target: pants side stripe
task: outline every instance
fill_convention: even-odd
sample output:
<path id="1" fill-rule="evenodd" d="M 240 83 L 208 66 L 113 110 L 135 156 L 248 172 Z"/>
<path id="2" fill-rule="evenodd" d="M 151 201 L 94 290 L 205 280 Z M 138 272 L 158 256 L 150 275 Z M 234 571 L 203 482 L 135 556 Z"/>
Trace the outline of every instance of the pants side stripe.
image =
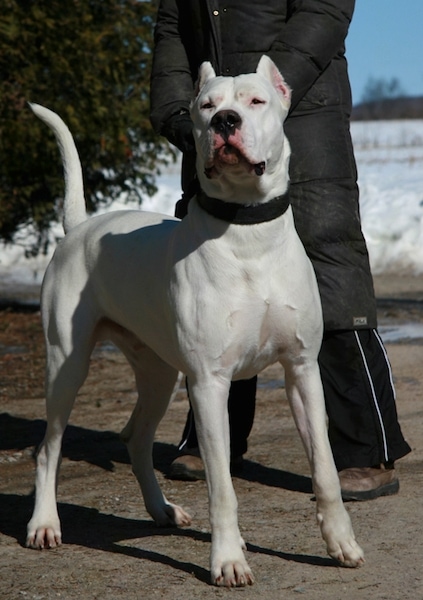
<path id="1" fill-rule="evenodd" d="M 381 430 L 383 442 L 383 448 L 385 457 L 385 461 L 388 462 L 388 452 L 386 434 L 381 413 L 380 410 L 373 382 L 364 351 L 357 331 L 355 330 L 354 332 L 359 349 L 361 354 L 368 379 L 370 386 L 373 400 L 376 411 L 378 418 Z"/>

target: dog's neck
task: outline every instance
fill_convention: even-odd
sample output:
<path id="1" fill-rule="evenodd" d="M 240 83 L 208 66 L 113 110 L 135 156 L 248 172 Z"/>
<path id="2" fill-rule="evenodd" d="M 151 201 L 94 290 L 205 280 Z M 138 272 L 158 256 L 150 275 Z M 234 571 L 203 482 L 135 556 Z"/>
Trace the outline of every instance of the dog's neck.
<path id="1" fill-rule="evenodd" d="M 273 220 L 284 214 L 288 208 L 290 203 L 289 198 L 289 188 L 285 193 L 274 198 L 268 202 L 252 205 L 245 205 L 236 203 L 232 203 L 208 196 L 201 190 L 197 193 L 196 198 L 200 207 L 208 213 L 216 218 L 232 224 L 245 225 L 257 224 Z"/>

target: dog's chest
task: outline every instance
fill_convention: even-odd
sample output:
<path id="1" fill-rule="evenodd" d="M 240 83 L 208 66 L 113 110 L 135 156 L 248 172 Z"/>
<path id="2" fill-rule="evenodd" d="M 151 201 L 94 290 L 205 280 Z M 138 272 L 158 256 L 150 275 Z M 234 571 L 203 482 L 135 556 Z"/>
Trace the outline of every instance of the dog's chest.
<path id="1" fill-rule="evenodd" d="M 201 355 L 207 363 L 214 364 L 215 368 L 231 369 L 235 373 L 247 377 L 260 371 L 268 365 L 277 361 L 284 350 L 297 344 L 296 336 L 299 311 L 279 286 L 272 286 L 268 279 L 252 278 L 244 271 L 229 278 L 224 286 L 215 282 L 203 282 L 195 297 L 191 297 L 192 303 L 184 303 L 184 316 L 179 329 L 187 347 L 195 349 L 197 356 Z"/>

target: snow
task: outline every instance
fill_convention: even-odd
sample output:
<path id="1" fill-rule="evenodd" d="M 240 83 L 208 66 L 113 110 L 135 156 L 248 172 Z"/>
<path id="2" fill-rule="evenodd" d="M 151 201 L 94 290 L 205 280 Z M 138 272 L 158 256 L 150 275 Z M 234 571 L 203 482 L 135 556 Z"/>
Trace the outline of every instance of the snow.
<path id="1" fill-rule="evenodd" d="M 417 275 L 423 273 L 423 120 L 401 120 L 399 121 L 353 122 L 351 128 L 358 168 L 360 193 L 360 207 L 363 231 L 367 241 L 372 269 L 375 274 L 386 273 L 405 273 Z M 16 244 L 7 246 L 0 245 L 0 276 L 2 287 L 25 286 L 39 286 L 55 245 L 47 255 L 29 259 L 25 258 L 23 245 L 32 235 L 29 227 L 21 231 Z M 179 172 L 180 164 L 169 166 L 158 179 L 158 192 L 154 197 L 144 199 L 142 210 L 173 214 L 174 205 L 180 196 Z M 123 208 L 137 208 L 138 205 L 129 205 L 122 200 L 114 203 L 108 210 L 119 210 Z M 61 226 L 57 224 L 52 231 L 53 239 L 59 239 L 63 234 Z"/>
<path id="2" fill-rule="evenodd" d="M 352 123 L 352 133 L 359 175 L 360 205 L 363 232 L 367 241 L 372 269 L 375 274 L 384 273 L 404 273 L 421 274 L 423 270 L 423 120 L 399 120 L 401 121 L 357 122 Z"/>
<path id="3" fill-rule="evenodd" d="M 390 325 L 382 325 L 378 327 L 378 331 L 381 336 L 384 343 L 388 343 L 409 342 L 413 340 L 423 340 L 423 324 L 418 322 L 411 322 L 409 323 L 404 323 L 400 324 L 394 323 Z"/>

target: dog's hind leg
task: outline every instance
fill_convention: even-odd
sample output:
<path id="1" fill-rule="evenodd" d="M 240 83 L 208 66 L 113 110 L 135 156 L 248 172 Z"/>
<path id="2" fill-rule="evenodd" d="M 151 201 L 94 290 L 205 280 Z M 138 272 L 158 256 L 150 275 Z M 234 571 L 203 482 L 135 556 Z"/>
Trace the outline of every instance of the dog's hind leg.
<path id="1" fill-rule="evenodd" d="M 139 347 L 134 354 L 128 345 L 117 342 L 119 346 L 127 357 L 135 373 L 138 392 L 138 400 L 128 423 L 122 432 L 121 437 L 127 445 L 131 460 L 133 470 L 141 489 L 147 511 L 159 526 L 188 526 L 191 522 L 191 517 L 180 507 L 167 501 L 161 490 L 154 473 L 152 452 L 155 432 L 160 421 L 165 413 L 178 379 L 178 371 L 159 358 L 152 350 L 145 346 Z"/>
<path id="2" fill-rule="evenodd" d="M 300 364 L 285 365 L 286 390 L 294 418 L 310 463 L 313 483 L 313 488 L 316 498 L 317 519 L 330 556 L 340 562 L 343 566 L 354 567 L 360 566 L 364 561 L 363 553 L 356 541 L 349 516 L 342 502 L 339 480 L 328 438 L 324 397 L 317 361 L 311 362 L 306 361 Z"/>
<path id="3" fill-rule="evenodd" d="M 78 343 L 75 332 L 63 331 L 63 325 L 56 327 L 59 320 L 54 319 L 46 325 L 47 356 L 46 393 L 47 427 L 45 436 L 37 455 L 36 487 L 35 494 L 35 508 L 27 529 L 27 546 L 38 549 L 54 547 L 61 544 L 61 530 L 56 501 L 57 480 L 61 454 L 62 437 L 78 390 L 86 378 L 93 343 L 91 339 L 85 339 L 83 343 Z M 86 338 L 88 329 L 84 328 L 84 337 Z M 62 323 L 68 323 L 65 318 Z M 65 327 L 71 328 L 71 323 Z"/>

